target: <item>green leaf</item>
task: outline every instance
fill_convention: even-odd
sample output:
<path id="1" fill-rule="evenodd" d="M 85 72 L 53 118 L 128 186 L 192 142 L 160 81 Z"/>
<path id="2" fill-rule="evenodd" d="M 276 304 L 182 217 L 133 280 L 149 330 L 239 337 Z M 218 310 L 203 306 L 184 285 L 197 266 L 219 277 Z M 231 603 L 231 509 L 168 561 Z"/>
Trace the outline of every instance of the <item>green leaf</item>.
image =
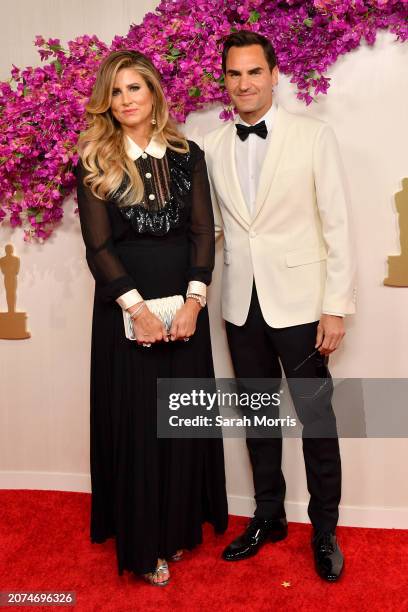
<path id="1" fill-rule="evenodd" d="M 313 26 L 313 18 L 309 17 L 310 18 L 306 18 L 303 22 L 304 25 L 310 28 Z"/>
<path id="2" fill-rule="evenodd" d="M 55 52 L 58 51 L 64 50 L 62 49 L 64 48 L 60 45 L 48 45 L 49 49 Z"/>
<path id="3" fill-rule="evenodd" d="M 54 64 L 57 74 L 61 74 L 62 70 L 62 66 L 59 60 L 60 59 L 57 59 L 50 63 Z"/>
<path id="4" fill-rule="evenodd" d="M 309 71 L 306 75 L 306 79 L 310 79 L 314 78 L 316 74 L 316 70 L 313 70 Z"/>
<path id="5" fill-rule="evenodd" d="M 260 18 L 260 14 L 258 11 L 254 10 L 252 11 L 251 12 L 248 21 L 248 23 L 254 23 L 258 22 Z"/>
<path id="6" fill-rule="evenodd" d="M 214 77 L 212 73 L 208 71 L 204 68 L 203 71 L 203 76 L 208 79 L 210 80 L 214 80 Z"/>
<path id="7" fill-rule="evenodd" d="M 165 57 L 168 62 L 171 63 L 177 61 L 183 54 L 183 52 L 179 49 L 169 44 L 169 48 L 168 52 Z"/>
<path id="8" fill-rule="evenodd" d="M 38 222 L 42 222 L 43 220 L 43 212 L 41 211 L 39 212 L 35 215 L 37 223 Z"/>
<path id="9" fill-rule="evenodd" d="M 198 97 L 201 95 L 201 91 L 199 87 L 191 87 L 189 90 L 189 96 L 194 97 Z"/>

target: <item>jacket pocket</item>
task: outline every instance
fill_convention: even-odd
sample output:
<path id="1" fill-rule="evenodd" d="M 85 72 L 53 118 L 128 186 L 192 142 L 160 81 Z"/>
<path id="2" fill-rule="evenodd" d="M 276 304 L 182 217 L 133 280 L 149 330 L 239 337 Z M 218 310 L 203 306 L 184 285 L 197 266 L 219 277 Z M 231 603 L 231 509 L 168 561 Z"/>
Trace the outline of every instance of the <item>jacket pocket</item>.
<path id="1" fill-rule="evenodd" d="M 312 263 L 328 259 L 325 247 L 321 246 L 322 247 L 314 247 L 306 249 L 299 250 L 288 253 L 285 255 L 287 267 L 293 267 Z"/>

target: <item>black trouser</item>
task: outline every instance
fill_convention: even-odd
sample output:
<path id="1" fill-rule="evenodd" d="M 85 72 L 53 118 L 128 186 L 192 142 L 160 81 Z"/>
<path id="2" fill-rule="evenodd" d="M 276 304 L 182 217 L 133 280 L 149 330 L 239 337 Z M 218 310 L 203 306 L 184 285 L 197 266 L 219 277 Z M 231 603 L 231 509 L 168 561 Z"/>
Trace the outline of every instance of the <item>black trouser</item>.
<path id="1" fill-rule="evenodd" d="M 327 437 L 311 437 L 316 430 L 316 417 L 308 419 L 307 410 L 296 386 L 292 387 L 289 378 L 320 379 L 324 377 L 331 378 L 327 366 L 328 359 L 317 353 L 307 359 L 314 351 L 318 321 L 284 328 L 273 328 L 267 325 L 263 318 L 254 284 L 248 317 L 243 327 L 226 322 L 227 335 L 236 378 L 272 378 L 280 380 L 282 375 L 280 361 L 288 382 L 296 412 L 303 425 L 302 440 L 308 490 L 310 494 L 308 513 L 315 531 L 334 531 L 338 520 L 338 507 L 341 495 L 341 464 L 335 418 L 331 404 L 331 394 L 327 395 L 323 406 L 317 402 L 313 409 L 324 413 L 320 422 L 325 424 L 321 431 L 330 431 Z M 281 467 L 282 437 L 246 437 L 253 471 L 256 506 L 255 516 L 263 518 L 279 518 L 285 516 L 284 502 L 286 487 Z"/>

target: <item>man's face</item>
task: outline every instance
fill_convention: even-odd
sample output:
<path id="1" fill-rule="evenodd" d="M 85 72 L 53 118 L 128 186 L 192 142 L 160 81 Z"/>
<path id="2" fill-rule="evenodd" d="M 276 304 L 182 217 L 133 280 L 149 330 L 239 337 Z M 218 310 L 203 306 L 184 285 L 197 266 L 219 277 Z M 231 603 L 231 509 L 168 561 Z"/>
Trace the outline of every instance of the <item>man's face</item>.
<path id="1" fill-rule="evenodd" d="M 277 84 L 279 72 L 276 66 L 271 72 L 263 50 L 259 44 L 243 47 L 231 47 L 227 55 L 226 62 L 225 85 L 232 102 L 236 107 L 241 117 L 256 121 L 266 113 L 272 104 L 272 87 Z"/>

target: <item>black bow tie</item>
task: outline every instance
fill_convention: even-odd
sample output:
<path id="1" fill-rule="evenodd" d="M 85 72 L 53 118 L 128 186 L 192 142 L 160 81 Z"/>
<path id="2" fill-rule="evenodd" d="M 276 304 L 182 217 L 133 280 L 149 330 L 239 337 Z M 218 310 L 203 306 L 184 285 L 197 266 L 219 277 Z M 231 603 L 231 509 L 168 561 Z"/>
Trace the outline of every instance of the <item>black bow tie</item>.
<path id="1" fill-rule="evenodd" d="M 238 137 L 243 141 L 247 139 L 250 133 L 256 133 L 260 138 L 266 139 L 268 132 L 266 124 L 264 120 L 259 123 L 255 125 L 251 126 L 246 126 L 240 123 L 236 123 L 236 128 Z"/>

